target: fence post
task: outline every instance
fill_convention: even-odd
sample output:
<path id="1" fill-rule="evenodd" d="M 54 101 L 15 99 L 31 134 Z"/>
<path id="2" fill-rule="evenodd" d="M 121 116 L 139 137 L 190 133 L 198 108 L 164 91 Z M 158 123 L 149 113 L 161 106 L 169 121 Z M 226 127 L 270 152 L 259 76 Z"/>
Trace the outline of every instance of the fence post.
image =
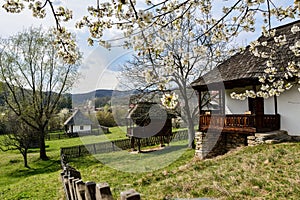
<path id="1" fill-rule="evenodd" d="M 95 143 L 93 144 L 94 154 L 98 153 L 96 151 L 96 144 Z"/>
<path id="2" fill-rule="evenodd" d="M 96 185 L 96 199 L 99 200 L 113 200 L 112 194 L 109 186 L 108 183 L 100 183 Z"/>
<path id="3" fill-rule="evenodd" d="M 81 180 L 79 180 L 75 182 L 75 186 L 78 200 L 85 200 L 85 183 Z"/>
<path id="4" fill-rule="evenodd" d="M 85 199 L 88 200 L 96 200 L 96 183 L 94 182 L 86 182 L 85 187 Z"/>
<path id="5" fill-rule="evenodd" d="M 115 145 L 113 141 L 111 142 L 112 144 L 112 150 L 115 151 Z"/>
<path id="6" fill-rule="evenodd" d="M 120 197 L 121 195 L 121 200 L 139 200 L 141 199 L 140 194 L 135 191 L 134 189 L 132 189 L 125 191 L 121 192 Z"/>
<path id="7" fill-rule="evenodd" d="M 74 177 L 70 177 L 69 175 L 68 181 L 68 185 L 70 193 L 70 199 L 72 200 L 76 199 L 74 197 L 74 189 L 72 183 L 72 182 L 74 179 Z"/>
<path id="8" fill-rule="evenodd" d="M 75 183 L 79 180 L 81 180 L 79 178 L 75 178 L 73 179 L 72 179 L 71 183 L 73 190 L 74 200 L 78 200 L 78 195 L 77 194 L 76 187 Z"/>
<path id="9" fill-rule="evenodd" d="M 63 177 L 63 182 L 66 195 L 68 200 L 72 199 L 70 197 L 70 192 L 69 188 L 68 179 L 69 176 L 65 174 Z"/>

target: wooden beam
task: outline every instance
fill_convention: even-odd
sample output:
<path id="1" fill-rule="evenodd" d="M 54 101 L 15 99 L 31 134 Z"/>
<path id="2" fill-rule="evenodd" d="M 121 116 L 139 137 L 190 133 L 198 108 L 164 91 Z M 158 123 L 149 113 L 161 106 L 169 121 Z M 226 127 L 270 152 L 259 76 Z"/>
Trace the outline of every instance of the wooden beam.
<path id="1" fill-rule="evenodd" d="M 220 92 L 221 92 L 222 106 L 222 114 L 226 115 L 225 114 L 225 89 L 221 89 Z"/>
<path id="2" fill-rule="evenodd" d="M 278 113 L 278 108 L 277 101 L 277 97 L 278 96 L 274 95 L 274 108 L 276 116 Z"/>

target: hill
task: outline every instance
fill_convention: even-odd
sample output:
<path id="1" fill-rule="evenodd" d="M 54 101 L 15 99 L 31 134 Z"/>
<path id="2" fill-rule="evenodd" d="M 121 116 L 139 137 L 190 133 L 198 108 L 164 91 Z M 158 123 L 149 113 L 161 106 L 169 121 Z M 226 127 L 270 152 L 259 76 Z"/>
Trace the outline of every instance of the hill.
<path id="1" fill-rule="evenodd" d="M 85 93 L 72 94 L 72 99 L 73 107 L 78 107 L 85 106 L 88 102 L 92 102 L 93 106 L 95 105 L 95 100 L 98 99 L 99 99 L 105 102 L 106 104 L 111 98 L 112 94 L 114 90 L 99 89 L 99 90 L 89 92 Z M 96 107 L 98 107 L 97 105 Z"/>
<path id="2" fill-rule="evenodd" d="M 90 101 L 92 105 L 92 106 L 99 107 L 101 107 L 110 102 L 110 101 L 113 96 L 115 101 L 116 101 L 124 99 L 127 101 L 129 96 L 137 94 L 138 92 L 134 90 L 124 91 L 114 90 L 100 89 L 99 89 L 94 91 L 85 93 L 73 94 L 72 93 L 72 97 L 73 107 L 79 107 L 86 106 Z"/>

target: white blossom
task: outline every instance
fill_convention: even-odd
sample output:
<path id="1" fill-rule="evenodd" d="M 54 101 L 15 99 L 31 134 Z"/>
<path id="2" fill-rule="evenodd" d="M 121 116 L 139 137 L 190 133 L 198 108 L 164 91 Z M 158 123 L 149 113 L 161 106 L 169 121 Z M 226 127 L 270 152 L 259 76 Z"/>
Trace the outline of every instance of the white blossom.
<path id="1" fill-rule="evenodd" d="M 294 35 L 295 34 L 300 31 L 300 28 L 298 26 L 294 25 L 293 26 L 291 29 L 291 31 Z"/>
<path id="2" fill-rule="evenodd" d="M 178 95 L 174 93 L 170 94 L 167 93 L 162 95 L 164 96 L 161 99 L 162 105 L 169 109 L 173 109 L 176 108 L 177 104 L 178 106 Z"/>

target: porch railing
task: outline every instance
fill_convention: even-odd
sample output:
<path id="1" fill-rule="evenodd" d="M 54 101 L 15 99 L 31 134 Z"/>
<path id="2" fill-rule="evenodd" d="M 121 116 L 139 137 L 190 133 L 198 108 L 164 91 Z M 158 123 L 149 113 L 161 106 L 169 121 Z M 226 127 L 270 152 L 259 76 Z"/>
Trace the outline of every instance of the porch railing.
<path id="1" fill-rule="evenodd" d="M 264 129 L 265 128 L 273 130 L 279 130 L 280 128 L 280 116 L 279 114 L 275 115 L 267 114 L 269 115 L 263 115 L 263 119 L 262 126 L 260 129 Z"/>
<path id="2" fill-rule="evenodd" d="M 199 127 L 200 131 L 205 131 L 209 128 L 216 129 L 222 129 L 225 131 L 235 131 L 256 132 L 264 132 L 268 131 L 277 130 L 280 128 L 280 116 L 278 115 L 264 115 L 260 116 L 254 115 L 246 115 L 240 114 L 234 115 L 222 115 L 215 114 L 211 115 L 201 115 L 200 118 L 199 123 Z"/>

